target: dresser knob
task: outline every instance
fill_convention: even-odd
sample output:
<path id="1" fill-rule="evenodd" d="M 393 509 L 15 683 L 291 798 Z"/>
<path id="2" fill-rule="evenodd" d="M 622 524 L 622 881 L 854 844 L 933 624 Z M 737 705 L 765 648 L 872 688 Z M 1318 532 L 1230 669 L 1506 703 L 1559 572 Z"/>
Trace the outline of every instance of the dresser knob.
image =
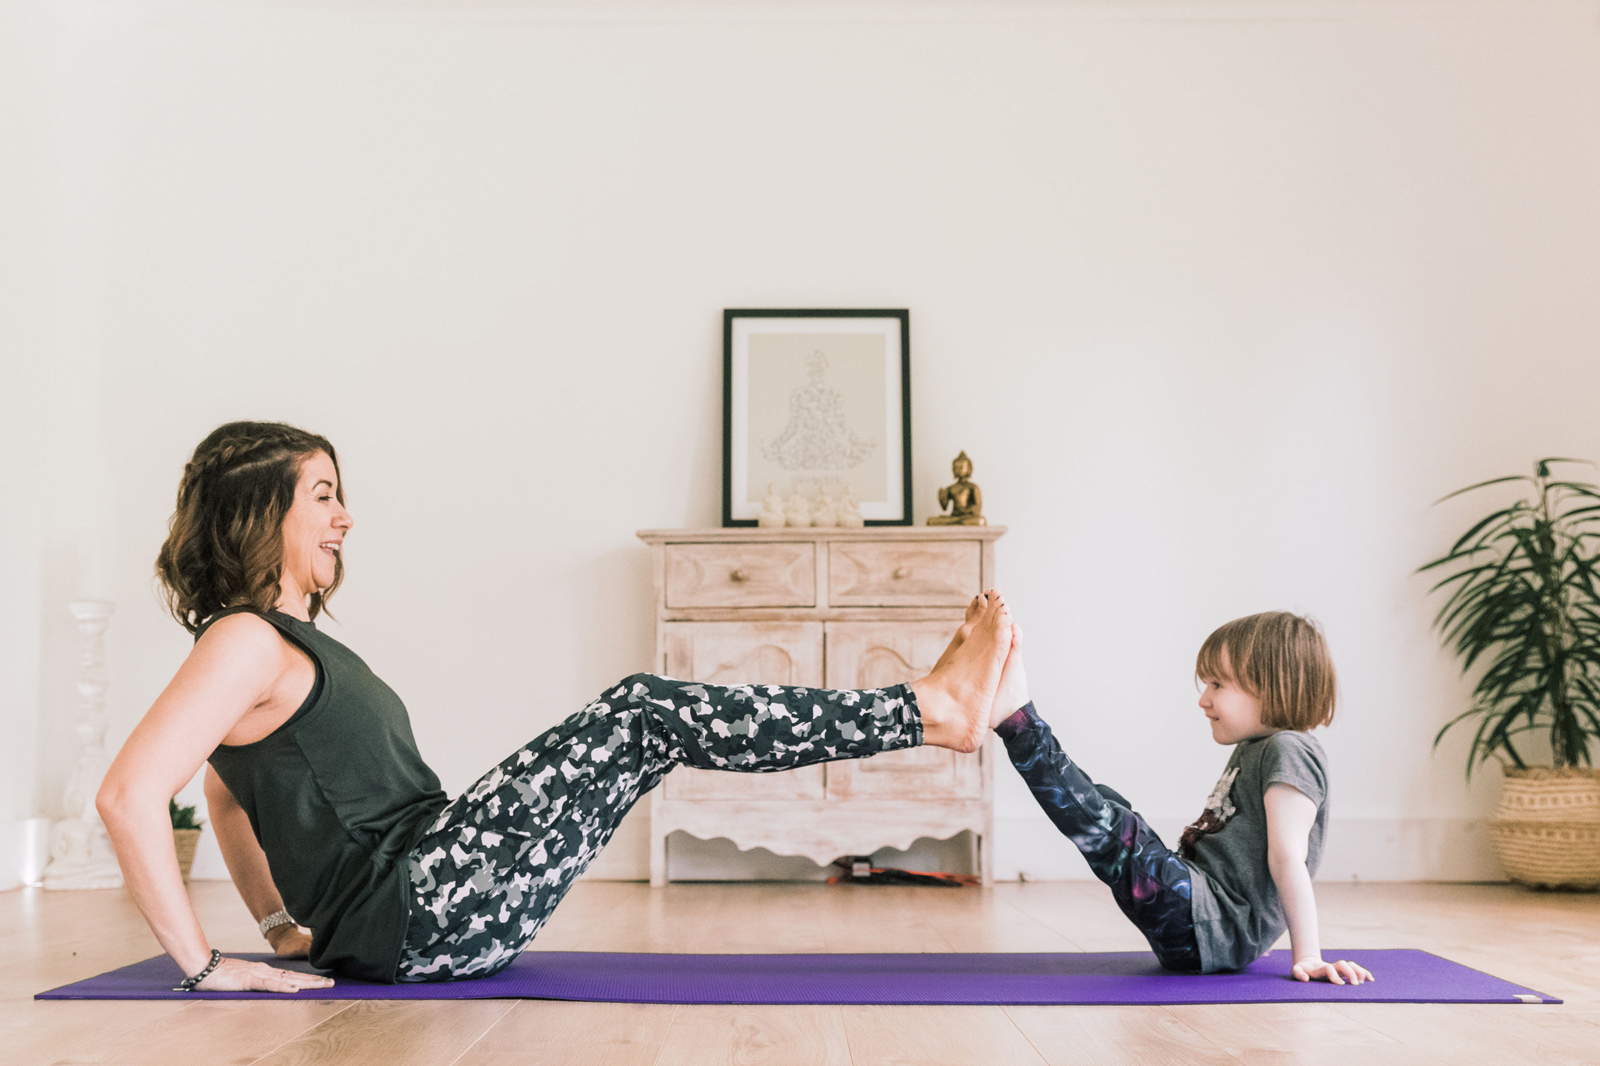
<path id="1" fill-rule="evenodd" d="M 900 566 L 894 570 L 892 576 L 896 579 L 903 579 L 909 576 L 909 572 L 908 568 L 904 566 Z"/>
<path id="2" fill-rule="evenodd" d="M 746 582 L 749 578 L 749 574 L 743 568 L 739 568 L 732 571 L 729 578 L 734 582 Z"/>

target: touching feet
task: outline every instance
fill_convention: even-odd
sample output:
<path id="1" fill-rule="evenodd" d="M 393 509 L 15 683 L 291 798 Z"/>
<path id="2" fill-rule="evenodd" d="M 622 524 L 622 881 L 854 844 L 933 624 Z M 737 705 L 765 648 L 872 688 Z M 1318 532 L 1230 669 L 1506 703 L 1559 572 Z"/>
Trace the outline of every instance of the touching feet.
<path id="1" fill-rule="evenodd" d="M 993 728 L 1031 700 L 1022 654 L 1023 632 L 1020 624 L 1013 622 L 1009 648 L 989 718 L 989 728 Z M 968 606 L 964 620 L 932 669 L 935 673 L 945 666 L 960 646 L 967 640 L 987 606 L 986 596 L 980 593 Z"/>
<path id="2" fill-rule="evenodd" d="M 968 637 L 987 606 L 986 596 L 980 593 L 968 605 L 963 623 L 959 626 L 946 649 L 942 653 L 930 672 L 935 672 L 945 665 L 954 653 Z"/>
<path id="3" fill-rule="evenodd" d="M 989 723 L 991 729 L 995 727 L 1031 701 L 1022 655 L 1023 631 L 1019 623 L 1011 626 L 1011 642 L 991 711 Z"/>
<path id="4" fill-rule="evenodd" d="M 963 752 L 976 751 L 982 744 L 990 728 L 995 701 L 1006 662 L 1014 644 L 1011 614 L 999 593 L 991 590 L 968 607 L 968 617 L 929 675 L 911 684 L 922 716 L 925 743 Z"/>

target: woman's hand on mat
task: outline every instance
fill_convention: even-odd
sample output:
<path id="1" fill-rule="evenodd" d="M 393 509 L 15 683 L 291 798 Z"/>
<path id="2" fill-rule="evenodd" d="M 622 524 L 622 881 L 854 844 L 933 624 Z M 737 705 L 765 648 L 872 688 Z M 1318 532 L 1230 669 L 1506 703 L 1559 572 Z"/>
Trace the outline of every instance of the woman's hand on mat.
<path id="1" fill-rule="evenodd" d="M 276 927 L 269 931 L 266 938 L 273 949 L 276 957 L 284 959 L 298 959 L 308 957 L 311 940 L 310 931 L 293 924 Z"/>
<path id="2" fill-rule="evenodd" d="M 224 957 L 216 969 L 196 987 L 196 991 L 251 991 L 285 993 L 294 993 L 303 989 L 332 987 L 335 983 L 332 979 L 318 975 L 284 970 L 262 963 Z"/>
<path id="3" fill-rule="evenodd" d="M 1294 977 L 1303 982 L 1320 979 L 1335 984 L 1357 984 L 1375 980 L 1371 972 L 1359 965 L 1347 960 L 1341 960 L 1331 963 L 1325 962 L 1319 957 L 1311 957 L 1294 963 L 1292 972 Z"/>

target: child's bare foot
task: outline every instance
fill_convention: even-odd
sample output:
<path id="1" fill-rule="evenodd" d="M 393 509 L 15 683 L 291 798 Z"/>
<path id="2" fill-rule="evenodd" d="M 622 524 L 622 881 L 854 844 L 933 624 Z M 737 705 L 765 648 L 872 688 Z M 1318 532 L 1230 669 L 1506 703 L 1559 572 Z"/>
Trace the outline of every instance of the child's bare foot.
<path id="1" fill-rule="evenodd" d="M 1009 609 L 997 591 L 986 594 L 985 603 L 968 634 L 929 675 L 910 684 L 921 712 L 925 743 L 963 752 L 977 751 L 988 731 L 989 720 L 1005 662 L 1011 646 L 1011 618 Z"/>
<path id="2" fill-rule="evenodd" d="M 957 629 L 949 645 L 941 654 L 930 672 L 935 671 L 946 664 L 955 651 L 968 637 L 977 621 L 981 616 L 986 605 L 986 597 L 980 593 L 968 605 L 963 623 Z"/>
<path id="3" fill-rule="evenodd" d="M 1009 653 L 1006 659 L 990 716 L 990 729 L 994 727 L 1031 701 L 1022 655 L 1023 631 L 1019 623 L 1011 626 L 1011 640 Z"/>

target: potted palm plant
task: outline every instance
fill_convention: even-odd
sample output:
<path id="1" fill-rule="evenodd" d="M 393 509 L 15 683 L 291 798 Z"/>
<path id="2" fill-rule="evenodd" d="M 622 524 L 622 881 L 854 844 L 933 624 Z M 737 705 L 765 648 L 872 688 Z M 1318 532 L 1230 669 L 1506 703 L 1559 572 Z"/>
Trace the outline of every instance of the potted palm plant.
<path id="1" fill-rule="evenodd" d="M 1600 886 L 1600 771 L 1592 767 L 1590 744 L 1600 733 L 1600 545 L 1600 485 L 1554 477 L 1550 466 L 1580 461 L 1550 458 L 1537 461 L 1533 474 L 1497 478 L 1464 488 L 1443 499 L 1510 482 L 1526 482 L 1527 495 L 1477 521 L 1446 553 L 1418 570 L 1446 572 L 1430 591 L 1446 594 L 1433 625 L 1461 658 L 1464 674 L 1483 663 L 1470 708 L 1446 724 L 1435 737 L 1435 746 L 1455 726 L 1475 722 L 1477 726 L 1468 755 L 1467 774 L 1493 758 L 1501 764 L 1505 785 L 1489 831 L 1498 858 L 1512 881 L 1551 888 L 1593 889 Z M 1538 765 L 1527 754 L 1547 745 L 1549 765 Z"/>
<path id="2" fill-rule="evenodd" d="M 169 815 L 172 826 L 175 846 L 183 882 L 188 883 L 200 836 L 202 824 L 195 818 L 196 806 L 179 806 L 174 799 L 169 799 Z"/>

